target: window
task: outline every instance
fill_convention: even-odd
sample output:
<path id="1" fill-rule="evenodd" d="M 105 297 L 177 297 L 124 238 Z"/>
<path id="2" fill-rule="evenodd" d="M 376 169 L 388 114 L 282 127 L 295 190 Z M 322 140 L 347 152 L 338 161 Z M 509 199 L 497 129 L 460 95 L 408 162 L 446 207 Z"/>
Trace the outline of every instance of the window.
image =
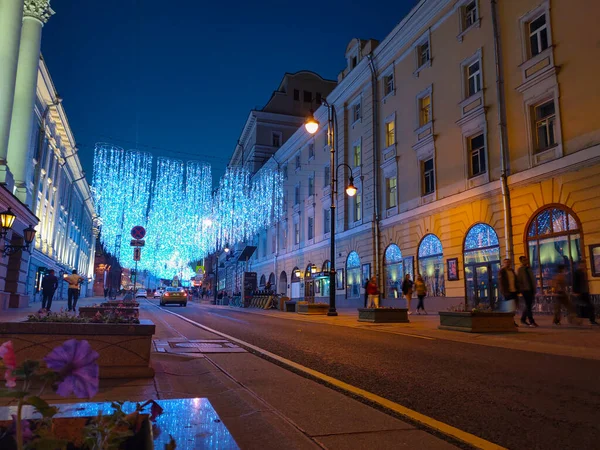
<path id="1" fill-rule="evenodd" d="M 308 220 L 308 240 L 312 240 L 314 237 L 314 219 L 313 217 L 309 217 Z"/>
<path id="2" fill-rule="evenodd" d="M 386 135 L 385 140 L 386 144 L 386 148 L 391 146 L 395 144 L 395 121 L 393 120 L 391 121 L 386 123 L 385 127 L 386 131 Z"/>
<path id="3" fill-rule="evenodd" d="M 275 232 L 273 231 L 271 234 L 271 253 L 275 253 L 276 251 L 276 237 L 277 237 Z"/>
<path id="4" fill-rule="evenodd" d="M 428 94 L 419 99 L 419 126 L 423 126 L 427 124 L 431 121 L 432 117 L 431 112 L 431 96 Z"/>
<path id="5" fill-rule="evenodd" d="M 359 121 L 361 118 L 361 104 L 362 103 L 358 102 L 357 103 L 353 105 L 353 122 Z"/>
<path id="6" fill-rule="evenodd" d="M 314 147 L 314 143 L 310 143 L 308 146 L 308 150 L 309 158 L 310 159 L 314 158 L 315 154 Z"/>
<path id="7" fill-rule="evenodd" d="M 470 166 L 470 176 L 473 177 L 482 174 L 486 172 L 486 159 L 485 142 L 485 138 L 483 133 L 482 133 L 475 136 L 468 138 L 468 142 Z"/>
<path id="8" fill-rule="evenodd" d="M 397 206 L 397 179 L 395 176 L 386 179 L 386 189 L 387 193 L 386 197 L 387 205 L 387 209 L 389 209 Z"/>
<path id="9" fill-rule="evenodd" d="M 294 199 L 295 205 L 299 205 L 300 201 L 300 184 L 298 184 L 295 186 L 294 195 Z"/>
<path id="10" fill-rule="evenodd" d="M 362 197 L 360 192 L 357 192 L 354 197 L 354 219 L 355 221 L 359 221 L 362 219 L 361 208 Z"/>
<path id="11" fill-rule="evenodd" d="M 478 18 L 477 2 L 475 0 L 468 3 L 464 6 L 462 10 L 463 30 L 465 30 L 473 25 L 477 22 Z"/>
<path id="12" fill-rule="evenodd" d="M 313 102 L 312 101 L 312 92 L 308 91 L 304 91 L 304 102 L 309 103 Z"/>
<path id="13" fill-rule="evenodd" d="M 331 226 L 330 219 L 331 215 L 330 214 L 330 209 L 324 209 L 323 212 L 323 216 L 324 220 L 323 221 L 324 227 L 324 232 L 325 234 L 330 232 L 331 230 Z"/>
<path id="14" fill-rule="evenodd" d="M 277 148 L 281 146 L 281 134 L 277 132 L 273 132 L 272 135 L 272 146 Z"/>
<path id="15" fill-rule="evenodd" d="M 357 57 L 355 56 L 354 55 L 351 59 L 351 64 L 350 68 L 353 69 L 355 66 L 356 68 L 357 62 Z"/>
<path id="16" fill-rule="evenodd" d="M 300 99 L 300 93 L 298 89 L 294 89 L 293 91 L 293 95 L 294 101 L 299 101 Z"/>
<path id="17" fill-rule="evenodd" d="M 435 184 L 434 167 L 433 158 L 430 158 L 422 163 L 423 177 L 423 195 L 427 195 L 433 193 L 435 190 Z"/>
<path id="18" fill-rule="evenodd" d="M 422 240 L 418 248 L 418 271 L 422 276 L 427 287 L 428 294 L 434 296 L 445 296 L 445 281 L 444 272 L 443 249 L 442 244 L 439 238 L 433 234 L 426 234 Z"/>
<path id="19" fill-rule="evenodd" d="M 481 61 L 477 60 L 466 67 L 467 89 L 467 98 L 475 94 L 481 90 L 481 77 L 480 62 Z"/>
<path id="20" fill-rule="evenodd" d="M 282 229 L 282 237 L 281 246 L 284 250 L 287 246 L 287 237 L 288 233 L 287 224 L 284 224 L 283 228 Z"/>
<path id="21" fill-rule="evenodd" d="M 294 223 L 294 241 L 295 245 L 299 245 L 300 241 L 300 228 L 299 223 Z"/>
<path id="22" fill-rule="evenodd" d="M 287 213 L 288 205 L 288 193 L 286 192 L 283 197 L 283 211 L 284 217 Z"/>
<path id="23" fill-rule="evenodd" d="M 301 168 L 301 159 L 300 154 L 297 154 L 295 157 L 295 169 L 298 170 Z"/>
<path id="24" fill-rule="evenodd" d="M 315 95 L 315 100 L 318 105 L 321 104 L 322 100 L 322 96 L 320 92 L 316 92 Z"/>
<path id="25" fill-rule="evenodd" d="M 329 166 L 325 166 L 324 169 L 324 187 L 326 187 L 330 186 L 330 179 L 331 175 L 330 168 Z"/>
<path id="26" fill-rule="evenodd" d="M 549 47 L 548 31 L 545 11 L 544 13 L 532 21 L 528 23 L 529 35 L 529 41 L 530 57 L 534 57 Z"/>
<path id="27" fill-rule="evenodd" d="M 360 143 L 356 143 L 353 147 L 353 151 L 354 167 L 360 167 L 361 165 L 362 160 L 361 149 L 361 145 Z"/>
<path id="28" fill-rule="evenodd" d="M 418 66 L 420 67 L 430 61 L 429 41 L 426 41 L 421 44 L 417 46 Z"/>
<path id="29" fill-rule="evenodd" d="M 282 168 L 283 177 L 286 181 L 288 178 L 288 166 L 286 163 Z"/>
<path id="30" fill-rule="evenodd" d="M 384 96 L 386 96 L 390 94 L 394 91 L 394 73 L 392 69 L 392 72 L 387 76 L 385 76 L 383 80 L 384 84 Z"/>
<path id="31" fill-rule="evenodd" d="M 313 196 L 314 194 L 314 176 L 312 176 L 308 178 L 308 194 L 309 196 Z"/>
<path id="32" fill-rule="evenodd" d="M 552 100 L 535 107 L 534 109 L 535 121 L 536 151 L 542 151 L 556 145 L 556 138 L 555 129 L 556 117 L 554 101 Z"/>

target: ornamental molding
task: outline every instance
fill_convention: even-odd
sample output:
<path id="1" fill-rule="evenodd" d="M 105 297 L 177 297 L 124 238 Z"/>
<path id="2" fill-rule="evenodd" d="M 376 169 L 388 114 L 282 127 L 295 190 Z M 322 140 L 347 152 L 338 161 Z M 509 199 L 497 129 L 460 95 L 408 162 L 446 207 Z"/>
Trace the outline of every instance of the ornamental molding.
<path id="1" fill-rule="evenodd" d="M 50 17 L 56 13 L 50 6 L 50 0 L 25 0 L 24 5 L 24 17 L 30 17 L 38 20 L 43 24 L 47 23 Z"/>

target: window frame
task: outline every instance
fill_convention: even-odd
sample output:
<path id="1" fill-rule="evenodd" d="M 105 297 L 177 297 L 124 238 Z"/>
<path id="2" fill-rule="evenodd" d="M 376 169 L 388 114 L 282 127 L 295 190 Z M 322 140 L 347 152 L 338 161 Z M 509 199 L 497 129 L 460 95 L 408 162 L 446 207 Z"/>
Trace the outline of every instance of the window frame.
<path id="1" fill-rule="evenodd" d="M 276 148 L 280 148 L 283 144 L 283 139 L 282 132 L 278 131 L 272 131 L 271 134 L 271 141 L 272 147 Z M 278 145 L 276 145 L 276 137 L 277 139 Z"/>
<path id="2" fill-rule="evenodd" d="M 487 138 L 486 134 L 484 130 L 480 130 L 475 133 L 467 137 L 467 154 L 469 169 L 468 167 L 468 172 L 469 178 L 473 178 L 485 175 L 488 171 L 487 143 Z M 481 153 L 483 153 L 484 162 L 483 165 L 483 170 L 475 173 L 473 169 L 473 151 L 477 151 L 479 155 L 479 167 L 481 170 Z M 472 144 L 473 140 L 482 135 L 483 142 L 483 146 L 474 149 Z"/>
<path id="3" fill-rule="evenodd" d="M 390 119 L 385 121 L 384 125 L 385 139 L 385 148 L 393 147 L 396 143 L 396 132 L 395 115 L 394 117 Z M 391 133 L 390 134 L 390 129 L 388 127 L 391 123 L 393 128 Z M 392 133 L 393 135 L 393 139 L 391 142 L 389 138 Z"/>
<path id="4" fill-rule="evenodd" d="M 293 100 L 296 101 L 300 101 L 300 90 L 298 89 L 293 89 Z"/>
<path id="5" fill-rule="evenodd" d="M 549 37 L 548 17 L 545 10 L 526 22 L 526 26 L 528 53 L 529 58 L 533 58 L 537 56 L 542 53 L 551 46 L 550 35 Z M 542 18 L 544 18 L 544 24 L 533 32 L 532 32 L 531 28 L 533 23 Z M 542 43 L 542 32 L 545 36 L 547 46 L 545 48 L 541 48 L 543 44 Z M 537 42 L 537 49 L 534 50 L 532 43 L 532 39 L 535 35 Z"/>
<path id="6" fill-rule="evenodd" d="M 362 221 L 362 195 L 361 190 L 360 190 L 357 185 L 357 191 L 354 197 L 353 204 L 353 213 L 354 223 Z"/>
<path id="7" fill-rule="evenodd" d="M 543 0 L 539 6 L 520 17 L 519 21 L 521 36 L 522 61 L 526 62 L 530 60 L 536 61 L 543 58 L 549 51 L 552 56 L 553 39 L 551 18 L 549 13 L 550 9 L 550 4 L 549 0 Z M 529 24 L 539 18 L 543 14 L 545 14 L 545 19 L 546 35 L 548 43 L 548 47 L 536 55 L 535 56 L 531 50 Z"/>
<path id="8" fill-rule="evenodd" d="M 325 165 L 324 168 L 324 188 L 326 188 L 330 186 L 331 184 L 331 178 L 330 165 Z"/>
<path id="9" fill-rule="evenodd" d="M 323 234 L 329 234 L 331 231 L 331 209 L 329 208 L 323 208 Z"/>
<path id="10" fill-rule="evenodd" d="M 309 143 L 308 146 L 308 159 L 311 160 L 315 158 L 315 150 L 314 143 Z"/>
<path id="11" fill-rule="evenodd" d="M 483 88 L 482 83 L 482 74 L 481 61 L 478 57 L 465 66 L 465 80 L 466 98 L 473 96 L 480 92 Z M 471 67 L 476 64 L 478 65 L 476 72 L 472 74 L 470 73 Z M 473 90 L 471 92 L 471 79 L 474 79 Z"/>
<path id="12" fill-rule="evenodd" d="M 430 40 L 426 39 L 418 43 L 416 47 L 417 53 L 417 70 L 423 67 L 431 61 L 431 57 Z"/>
<path id="13" fill-rule="evenodd" d="M 435 181 L 435 162 L 433 157 L 420 161 L 421 167 L 422 189 L 422 196 L 427 196 L 435 193 L 436 189 Z M 430 170 L 426 171 L 425 166 L 430 160 L 432 166 Z M 430 185 L 431 190 L 427 190 Z"/>
<path id="14" fill-rule="evenodd" d="M 315 194 L 315 180 L 314 175 L 312 175 L 308 177 L 308 197 L 316 195 Z"/>
<path id="15" fill-rule="evenodd" d="M 356 168 L 362 167 L 362 139 L 359 139 L 353 143 L 352 146 L 352 159 L 353 167 Z M 357 162 L 357 154 L 356 149 L 358 149 L 358 165 Z"/>
<path id="16" fill-rule="evenodd" d="M 308 103 L 312 104 L 313 100 L 312 95 L 313 94 L 312 91 L 303 91 L 303 103 Z"/>
<path id="17" fill-rule="evenodd" d="M 558 117 L 555 98 L 546 98 L 545 100 L 536 103 L 532 105 L 532 111 L 531 115 L 532 121 L 532 133 L 534 140 L 534 153 L 539 154 L 551 149 L 558 145 L 557 133 Z M 548 121 L 552 117 L 552 131 L 554 142 L 542 148 L 539 144 L 538 124 Z M 545 116 L 541 119 L 538 119 L 537 114 L 538 109 L 550 103 L 553 103 L 553 114 Z M 548 127 L 546 133 L 546 137 L 548 137 Z"/>
<path id="18" fill-rule="evenodd" d="M 299 151 L 295 156 L 294 158 L 295 164 L 295 170 L 296 172 L 300 170 L 301 168 L 301 155 Z"/>
<path id="19" fill-rule="evenodd" d="M 393 175 L 385 178 L 386 200 L 386 210 L 390 210 L 398 206 L 397 191 L 398 193 L 397 178 L 397 174 Z M 394 186 L 392 186 L 391 180 L 394 180 Z M 393 199 L 393 205 L 391 200 Z"/>
<path id="20" fill-rule="evenodd" d="M 315 236 L 314 229 L 314 216 L 309 216 L 307 219 L 307 238 L 309 241 L 314 239 L 314 234 Z"/>
<path id="21" fill-rule="evenodd" d="M 419 128 L 423 127 L 433 122 L 432 99 L 431 92 L 427 92 L 417 98 L 418 112 L 418 122 Z M 423 114 L 425 110 L 423 106 L 424 99 L 429 99 L 429 104 L 427 109 L 428 113 L 428 119 L 426 122 L 424 119 L 424 114 Z"/>

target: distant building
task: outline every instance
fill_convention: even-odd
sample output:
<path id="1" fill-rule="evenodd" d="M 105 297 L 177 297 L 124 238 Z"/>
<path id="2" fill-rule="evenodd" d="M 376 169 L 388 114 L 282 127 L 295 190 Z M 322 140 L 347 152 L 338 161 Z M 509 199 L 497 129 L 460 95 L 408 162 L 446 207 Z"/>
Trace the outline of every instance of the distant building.
<path id="1" fill-rule="evenodd" d="M 599 99 L 595 77 L 600 68 L 597 44 L 600 34 L 593 20 L 600 15 L 600 3 L 581 0 L 570 2 L 529 0 L 516 2 L 422 0 L 381 42 L 353 39 L 346 49 L 347 66 L 340 74 L 336 88 L 325 98 L 336 109 L 336 167 L 330 167 L 326 138 L 327 110 L 323 106 L 314 112 L 322 128 L 312 137 L 300 126 L 263 166 L 281 169 L 285 175 L 285 217 L 278 225 L 260 233 L 250 243 L 258 247 L 249 265 L 263 287 L 269 279 L 280 293 L 298 299 L 327 301 L 329 286 L 330 201 L 329 173 L 342 163 L 350 164 L 358 194 L 351 199 L 343 193 L 351 171 L 340 166 L 336 215 L 337 307 L 363 305 L 365 277 L 376 274 L 382 287 L 383 306 L 402 305 L 400 285 L 403 276 L 422 274 L 429 288 L 429 307 L 440 310 L 467 300 L 470 306 L 499 300 L 497 274 L 503 257 L 530 256 L 538 287 L 537 311 L 551 309 L 550 282 L 558 264 L 566 264 L 568 275 L 585 259 L 592 294 L 600 294 L 600 125 L 594 113 Z M 578 30 L 584 29 L 592 34 L 583 39 Z"/>

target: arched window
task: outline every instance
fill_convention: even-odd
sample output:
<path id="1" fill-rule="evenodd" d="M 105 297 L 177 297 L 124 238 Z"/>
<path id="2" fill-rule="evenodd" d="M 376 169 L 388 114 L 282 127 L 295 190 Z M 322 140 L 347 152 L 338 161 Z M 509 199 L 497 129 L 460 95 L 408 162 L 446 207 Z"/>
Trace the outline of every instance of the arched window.
<path id="1" fill-rule="evenodd" d="M 325 260 L 325 261 L 322 266 L 322 269 L 321 269 L 323 273 L 327 273 L 330 272 L 331 268 L 331 264 L 329 260 Z"/>
<path id="2" fill-rule="evenodd" d="M 274 288 L 275 284 L 275 274 L 273 273 L 272 272 L 269 276 L 268 282 L 269 282 L 272 288 Z"/>
<path id="3" fill-rule="evenodd" d="M 480 303 L 488 303 L 493 306 L 498 296 L 498 273 L 500 269 L 500 250 L 498 238 L 496 232 L 490 225 L 483 223 L 478 223 L 471 227 L 465 238 L 463 251 L 464 261 L 465 283 L 465 290 L 468 304 L 474 306 Z"/>
<path id="4" fill-rule="evenodd" d="M 390 244 L 385 251 L 384 258 L 384 263 L 386 278 L 386 285 L 385 298 L 400 298 L 402 295 L 401 286 L 404 275 L 402 254 L 400 248 L 395 244 Z"/>
<path id="5" fill-rule="evenodd" d="M 287 273 L 283 270 L 280 274 L 279 278 L 278 293 L 282 295 L 287 295 Z"/>
<path id="6" fill-rule="evenodd" d="M 428 234 L 422 240 L 419 246 L 418 253 L 418 264 L 419 272 L 422 276 L 428 289 L 428 295 L 435 296 L 445 296 L 444 264 L 443 261 L 443 250 L 441 242 L 438 237 L 433 234 Z"/>
<path id="7" fill-rule="evenodd" d="M 361 277 L 360 258 L 357 252 L 353 251 L 348 255 L 346 263 L 346 276 L 347 280 L 348 296 L 351 298 L 355 298 L 360 296 L 361 282 Z"/>
<path id="8" fill-rule="evenodd" d="M 325 261 L 322 265 L 321 272 L 322 272 L 321 276 L 317 280 L 318 285 L 317 288 L 319 293 L 321 297 L 329 297 L 330 293 L 330 276 L 331 264 L 329 260 L 325 260 Z"/>
<path id="9" fill-rule="evenodd" d="M 260 287 L 264 287 L 265 285 L 266 279 L 264 274 L 262 274 L 260 280 L 259 285 Z"/>
<path id="10" fill-rule="evenodd" d="M 544 209 L 537 214 L 530 223 L 527 233 L 527 246 L 532 269 L 536 277 L 538 290 L 541 286 L 543 294 L 548 293 L 551 286 L 551 281 L 557 270 L 558 265 L 564 264 L 569 286 L 571 282 L 571 275 L 574 265 L 582 260 L 581 233 L 578 222 L 574 216 L 565 209 L 559 206 L 553 206 Z"/>

